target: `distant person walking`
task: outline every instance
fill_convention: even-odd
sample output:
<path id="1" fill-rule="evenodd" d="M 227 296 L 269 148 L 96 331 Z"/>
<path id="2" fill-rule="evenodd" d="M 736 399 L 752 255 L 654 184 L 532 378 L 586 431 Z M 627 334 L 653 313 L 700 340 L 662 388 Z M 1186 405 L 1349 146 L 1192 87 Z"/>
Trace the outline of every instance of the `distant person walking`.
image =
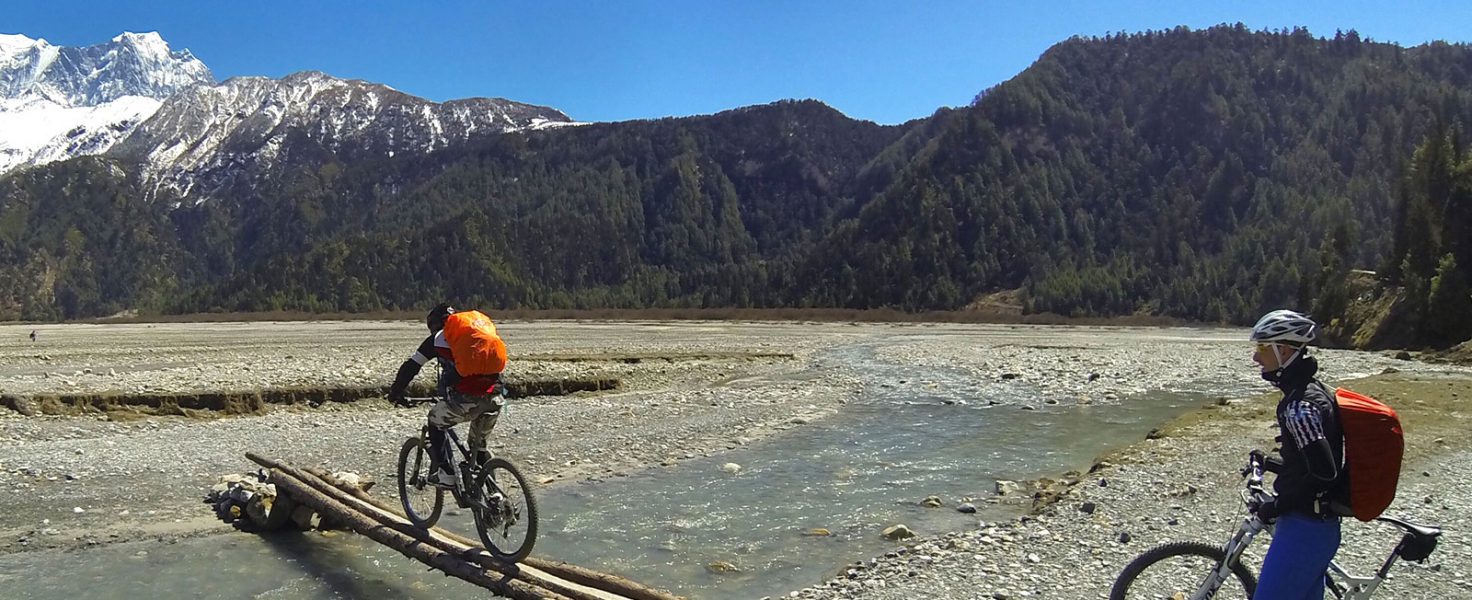
<path id="1" fill-rule="evenodd" d="M 32 330 L 29 335 L 30 339 L 32 343 L 35 343 L 37 339 L 37 332 L 36 330 Z"/>

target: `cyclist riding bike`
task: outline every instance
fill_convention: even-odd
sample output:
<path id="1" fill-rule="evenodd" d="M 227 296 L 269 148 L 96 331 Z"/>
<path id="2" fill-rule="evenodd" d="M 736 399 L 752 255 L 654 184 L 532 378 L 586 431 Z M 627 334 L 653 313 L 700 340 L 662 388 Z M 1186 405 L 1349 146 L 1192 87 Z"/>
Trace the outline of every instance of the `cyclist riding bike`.
<path id="1" fill-rule="evenodd" d="M 1261 376 L 1282 391 L 1283 397 L 1276 407 L 1281 459 L 1266 458 L 1266 470 L 1278 474 L 1273 485 L 1276 496 L 1259 498 L 1257 514 L 1266 522 L 1277 521 L 1272 541 L 1264 560 L 1254 600 L 1287 600 L 1322 599 L 1325 588 L 1325 572 L 1341 541 L 1340 519 L 1330 505 L 1345 487 L 1343 434 L 1333 394 L 1315 378 L 1318 368 L 1316 360 L 1308 354 L 1307 344 L 1316 338 L 1316 324 L 1306 316 L 1289 310 L 1278 310 L 1265 314 L 1252 329 L 1251 340 L 1257 343 L 1253 359 L 1261 366 Z"/>
<path id="2" fill-rule="evenodd" d="M 488 318 L 475 311 L 460 312 L 462 317 L 472 316 L 483 318 L 473 324 L 489 327 L 488 334 L 500 348 L 499 368 L 478 366 L 467 374 L 463 365 L 457 369 L 455 351 L 457 346 L 463 354 L 469 346 L 454 344 L 446 332 L 446 324 L 457 311 L 448 304 L 439 304 L 427 314 L 426 323 L 430 333 L 419 346 L 415 353 L 401 365 L 389 393 L 389 400 L 400 405 L 405 404 L 408 385 L 431 358 L 440 361 L 439 399 L 428 411 L 429 439 L 432 475 L 428 479 L 439 487 L 454 488 L 457 480 L 451 446 L 446 438 L 447 428 L 467 421 L 471 422 L 467 441 L 477 463 L 483 463 L 491 457 L 487 449 L 487 440 L 499 417 L 504 401 L 501 391 L 500 368 L 504 368 L 505 349 Z M 462 363 L 470 364 L 475 357 L 462 357 Z"/>

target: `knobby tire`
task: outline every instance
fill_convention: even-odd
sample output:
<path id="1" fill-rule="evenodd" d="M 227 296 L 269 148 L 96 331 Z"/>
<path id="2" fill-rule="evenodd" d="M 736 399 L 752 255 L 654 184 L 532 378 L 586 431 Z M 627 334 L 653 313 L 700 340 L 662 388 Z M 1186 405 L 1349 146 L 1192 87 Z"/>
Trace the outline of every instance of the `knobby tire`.
<path id="1" fill-rule="evenodd" d="M 1224 549 L 1197 542 L 1176 542 L 1161 545 L 1144 552 L 1127 565 L 1115 581 L 1110 594 L 1110 600 L 1131 600 L 1130 589 L 1147 569 L 1167 559 L 1184 556 L 1194 556 L 1206 559 L 1206 564 L 1218 565 L 1227 558 Z M 1239 561 L 1231 566 L 1231 571 L 1239 583 L 1246 598 L 1251 598 L 1256 589 L 1257 581 L 1253 572 Z M 1188 599 L 1209 572 L 1204 569 L 1200 572 L 1190 575 L 1185 581 L 1181 581 L 1179 589 L 1185 592 Z M 1233 585 L 1229 577 L 1218 591 L 1220 596 L 1233 597 L 1226 592 Z M 1138 595 L 1138 589 L 1135 598 L 1152 597 Z"/>

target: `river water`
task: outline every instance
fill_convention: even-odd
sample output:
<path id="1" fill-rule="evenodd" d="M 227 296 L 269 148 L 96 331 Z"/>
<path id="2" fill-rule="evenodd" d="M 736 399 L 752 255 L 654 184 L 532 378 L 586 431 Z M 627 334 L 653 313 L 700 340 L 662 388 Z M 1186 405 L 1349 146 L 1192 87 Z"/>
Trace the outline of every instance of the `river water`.
<path id="1" fill-rule="evenodd" d="M 897 547 L 879 535 L 885 527 L 901 522 L 922 535 L 975 527 L 977 522 L 1017 518 L 1025 506 L 986 503 L 999 479 L 1022 480 L 1086 469 L 1098 454 L 1135 440 L 1172 417 L 1208 401 L 1206 394 L 1184 391 L 1138 393 L 1117 403 L 1094 405 L 1042 405 L 1034 411 L 1018 408 L 1039 391 L 1011 381 L 978 381 L 948 369 L 896 365 L 877 359 L 873 346 L 855 345 L 835 349 L 820 359 L 864 374 L 866 392 L 830 418 L 710 458 L 683 461 L 673 466 L 604 481 L 566 485 L 539 491 L 542 520 L 536 554 L 625 575 L 694 598 L 731 599 L 773 596 L 822 581 L 850 563 Z M 347 533 L 286 533 L 263 536 L 236 534 L 182 540 L 174 543 L 123 543 L 70 552 L 33 552 L 0 557 L 0 598 L 100 598 L 441 598 L 450 595 L 481 595 L 482 590 L 435 572 L 365 538 Z M 452 509 L 441 524 L 474 537 L 469 517 Z M 1250 379 L 1232 391 L 1215 382 L 1200 387 L 1222 393 L 1247 391 Z M 945 507 L 924 509 L 919 502 L 931 494 L 943 499 Z M 956 504 L 975 497 L 976 515 L 957 512 Z M 731 388 L 772 382 L 736 381 Z M 832 535 L 809 535 L 819 527 Z"/>

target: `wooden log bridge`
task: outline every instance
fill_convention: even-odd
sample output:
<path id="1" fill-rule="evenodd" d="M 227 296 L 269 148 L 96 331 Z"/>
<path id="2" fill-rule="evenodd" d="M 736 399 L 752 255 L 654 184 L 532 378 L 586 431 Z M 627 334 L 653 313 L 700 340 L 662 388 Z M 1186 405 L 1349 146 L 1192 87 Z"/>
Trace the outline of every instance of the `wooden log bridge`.
<path id="1" fill-rule="evenodd" d="M 516 564 L 502 562 L 483 550 L 479 543 L 437 527 L 426 530 L 415 526 L 401 514 L 399 508 L 356 487 L 340 481 L 324 470 L 315 468 L 302 469 L 252 453 L 246 453 L 247 458 L 270 470 L 269 478 L 280 494 L 289 496 L 295 503 L 309 507 L 321 515 L 442 572 L 506 597 L 518 599 L 591 600 L 681 600 L 677 596 L 616 576 L 565 563 L 532 556 Z"/>

